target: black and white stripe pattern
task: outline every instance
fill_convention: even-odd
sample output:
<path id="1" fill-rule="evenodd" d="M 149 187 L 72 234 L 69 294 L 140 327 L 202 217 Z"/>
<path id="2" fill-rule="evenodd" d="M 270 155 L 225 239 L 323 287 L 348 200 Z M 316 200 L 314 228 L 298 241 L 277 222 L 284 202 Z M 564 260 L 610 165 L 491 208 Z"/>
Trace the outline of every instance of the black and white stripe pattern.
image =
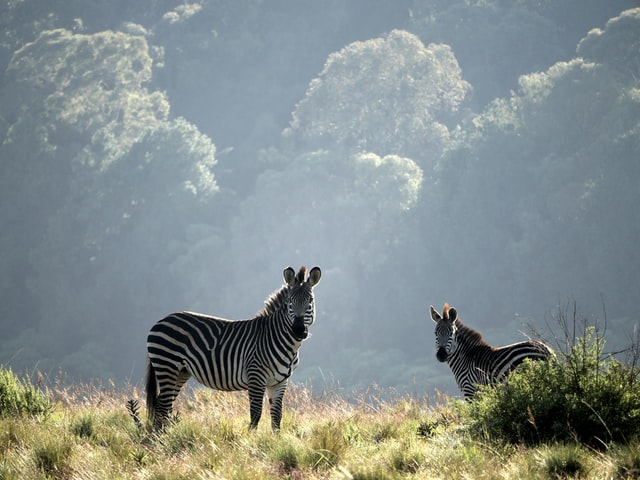
<path id="1" fill-rule="evenodd" d="M 299 363 L 298 351 L 304 339 L 308 338 L 308 329 L 315 319 L 315 312 L 313 288 L 320 281 L 321 271 L 319 267 L 312 268 L 306 276 L 306 267 L 301 267 L 297 274 L 293 268 L 289 267 L 283 271 L 285 284 L 268 298 L 263 309 L 253 319 L 233 321 L 191 312 L 174 313 L 157 322 L 151 329 L 147 342 L 147 373 L 146 390 L 148 415 L 155 428 L 161 428 L 171 414 L 174 402 L 182 387 L 189 378 L 193 377 L 199 382 L 211 388 L 225 391 L 248 390 L 250 403 L 250 427 L 255 428 L 260 420 L 265 390 L 269 399 L 272 429 L 279 430 L 282 416 L 282 399 L 290 376 Z"/>
<path id="2" fill-rule="evenodd" d="M 435 330 L 436 342 L 436 356 L 439 361 L 448 363 L 454 375 L 459 388 L 467 399 L 473 398 L 477 391 L 479 385 L 487 385 L 503 380 L 506 375 L 526 359 L 547 359 L 554 354 L 549 347 L 541 342 L 529 340 L 500 347 L 494 347 L 485 342 L 479 332 L 463 324 L 458 318 L 456 309 L 445 303 L 442 315 L 430 305 L 430 316 L 436 324 Z"/>

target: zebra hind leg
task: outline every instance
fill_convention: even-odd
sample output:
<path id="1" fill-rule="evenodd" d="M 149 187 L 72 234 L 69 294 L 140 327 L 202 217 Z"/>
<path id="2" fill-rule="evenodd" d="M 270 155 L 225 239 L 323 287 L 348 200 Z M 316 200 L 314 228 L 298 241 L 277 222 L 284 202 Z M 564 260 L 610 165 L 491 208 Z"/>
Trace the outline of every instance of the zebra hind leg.
<path id="1" fill-rule="evenodd" d="M 172 416 L 174 403 L 176 398 L 184 385 L 191 375 L 187 370 L 184 369 L 177 372 L 175 376 L 170 376 L 159 381 L 159 394 L 157 398 L 156 413 L 154 420 L 154 429 L 161 432 L 167 425 L 173 421 L 177 421 L 178 415 Z"/>

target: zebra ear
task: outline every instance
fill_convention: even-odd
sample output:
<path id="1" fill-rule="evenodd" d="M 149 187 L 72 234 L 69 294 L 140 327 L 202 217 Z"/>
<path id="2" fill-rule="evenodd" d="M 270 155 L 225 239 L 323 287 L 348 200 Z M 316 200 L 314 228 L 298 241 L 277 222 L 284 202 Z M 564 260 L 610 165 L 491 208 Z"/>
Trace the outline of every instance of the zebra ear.
<path id="1" fill-rule="evenodd" d="M 317 266 L 315 267 L 314 267 L 310 270 L 309 275 L 308 281 L 311 287 L 313 287 L 319 283 L 321 276 L 321 269 Z"/>
<path id="2" fill-rule="evenodd" d="M 430 311 L 430 315 L 432 320 L 437 323 L 441 321 L 442 320 L 442 316 L 436 311 L 432 305 L 429 307 Z"/>
<path id="3" fill-rule="evenodd" d="M 283 276 L 286 283 L 286 284 L 291 286 L 294 283 L 296 276 L 295 270 L 293 268 L 289 266 L 289 267 L 285 268 L 283 272 Z"/>
<path id="4" fill-rule="evenodd" d="M 451 322 L 455 322 L 457 319 L 457 311 L 454 307 L 450 307 L 448 312 L 449 318 L 449 319 Z"/>

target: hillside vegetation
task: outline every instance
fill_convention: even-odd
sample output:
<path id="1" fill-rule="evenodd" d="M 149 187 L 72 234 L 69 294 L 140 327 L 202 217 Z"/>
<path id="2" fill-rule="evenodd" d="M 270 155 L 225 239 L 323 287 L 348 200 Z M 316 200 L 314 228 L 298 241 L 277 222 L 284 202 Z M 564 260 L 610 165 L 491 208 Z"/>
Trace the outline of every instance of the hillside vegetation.
<path id="1" fill-rule="evenodd" d="M 373 389 L 349 400 L 331 391 L 317 397 L 304 385 L 292 385 L 287 393 L 282 432 L 273 434 L 264 418 L 256 431 L 248 431 L 248 402 L 245 394 L 218 392 L 198 387 L 189 389 L 179 397 L 176 419 L 161 433 L 149 433 L 135 400 L 142 400 L 137 387 L 53 386 L 40 391 L 3 369 L 0 387 L 0 479 L 210 479 L 303 479 L 503 478 L 508 479 L 604 478 L 640 479 L 640 393 L 637 340 L 623 362 L 602 355 L 603 335 L 595 328 L 585 325 L 553 361 L 527 364 L 500 387 L 482 389 L 479 398 L 469 404 L 437 394 L 419 398 Z"/>

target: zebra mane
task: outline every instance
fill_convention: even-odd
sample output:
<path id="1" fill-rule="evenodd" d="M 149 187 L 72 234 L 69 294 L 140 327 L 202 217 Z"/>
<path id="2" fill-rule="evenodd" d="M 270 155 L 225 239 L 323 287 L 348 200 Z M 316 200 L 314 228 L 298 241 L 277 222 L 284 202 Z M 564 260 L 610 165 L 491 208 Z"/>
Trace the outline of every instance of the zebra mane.
<path id="1" fill-rule="evenodd" d="M 257 312 L 256 317 L 263 317 L 271 315 L 281 308 L 290 289 L 290 285 L 285 284 L 279 289 L 270 294 L 265 301 L 265 305 L 261 310 Z M 295 277 L 295 282 L 298 284 L 304 284 L 307 271 L 306 266 L 301 266 Z"/>
<path id="2" fill-rule="evenodd" d="M 269 295 L 269 296 L 265 301 L 264 307 L 259 311 L 257 312 L 256 317 L 263 317 L 271 315 L 277 311 L 283 304 L 287 294 L 289 287 L 288 285 L 284 285 L 280 288 Z"/>
<path id="3" fill-rule="evenodd" d="M 458 338 L 463 338 L 471 344 L 478 345 L 489 345 L 484 339 L 480 332 L 470 327 L 463 324 L 458 317 L 456 321 L 456 325 L 458 330 L 458 335 L 463 334 Z"/>
<path id="4" fill-rule="evenodd" d="M 307 270 L 305 266 L 301 266 L 298 273 L 296 277 L 296 281 L 299 283 L 303 283 L 305 278 L 306 272 Z"/>

